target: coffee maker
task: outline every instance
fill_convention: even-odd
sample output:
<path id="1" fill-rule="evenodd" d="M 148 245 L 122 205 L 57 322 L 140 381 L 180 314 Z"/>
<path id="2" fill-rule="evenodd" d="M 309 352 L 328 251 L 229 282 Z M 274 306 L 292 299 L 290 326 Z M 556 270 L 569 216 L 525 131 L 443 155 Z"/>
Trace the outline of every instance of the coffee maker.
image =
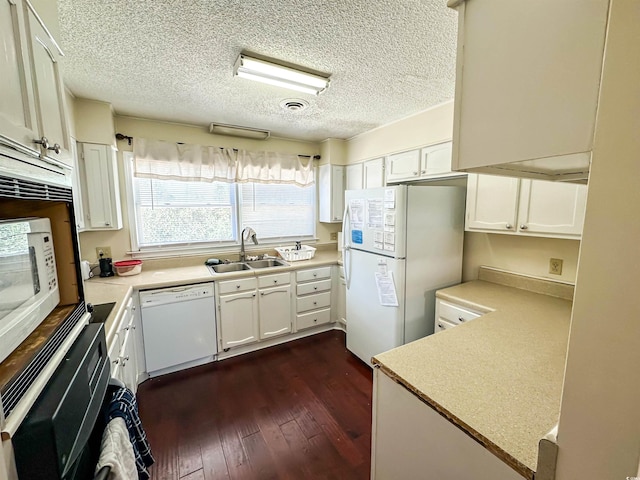
<path id="1" fill-rule="evenodd" d="M 107 277 L 114 276 L 114 273 L 112 265 L 112 260 L 111 258 L 107 258 L 101 257 L 99 260 L 100 273 L 99 276 L 102 277 Z"/>

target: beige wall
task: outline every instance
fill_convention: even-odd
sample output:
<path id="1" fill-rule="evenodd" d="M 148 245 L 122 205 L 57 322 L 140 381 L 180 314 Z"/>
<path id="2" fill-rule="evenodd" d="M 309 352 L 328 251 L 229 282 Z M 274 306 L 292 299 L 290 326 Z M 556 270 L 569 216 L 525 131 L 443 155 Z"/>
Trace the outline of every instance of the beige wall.
<path id="1" fill-rule="evenodd" d="M 76 98 L 73 105 L 74 109 L 74 116 L 76 120 L 75 127 L 75 138 L 80 142 L 92 143 L 110 145 L 116 146 L 114 121 L 113 116 L 113 110 L 111 104 L 94 100 L 80 98 Z"/>
<path id="2" fill-rule="evenodd" d="M 580 242 L 576 240 L 571 240 L 502 235 L 471 232 L 465 232 L 463 266 L 463 281 L 467 281 L 477 279 L 479 266 L 485 265 L 520 273 L 573 283 L 575 282 Z M 553 275 L 548 273 L 550 258 L 558 258 L 563 260 L 563 268 L 562 275 Z"/>
<path id="3" fill-rule="evenodd" d="M 441 143 L 452 139 L 453 113 L 453 100 L 384 126 L 372 130 L 351 138 L 347 142 L 347 164 L 361 161 L 426 145 Z"/>
<path id="4" fill-rule="evenodd" d="M 278 151 L 288 153 L 315 155 L 320 153 L 320 147 L 318 143 L 298 141 L 278 138 L 271 138 L 262 141 L 209 134 L 207 128 L 189 125 L 155 121 L 129 117 L 115 116 L 115 132 L 129 136 L 163 140 L 173 142 L 179 142 L 256 150 Z M 123 229 L 111 232 L 84 232 L 80 234 L 82 258 L 93 262 L 97 261 L 95 248 L 99 246 L 110 246 L 115 259 L 127 258 L 126 252 L 131 250 L 129 222 L 121 152 L 133 149 L 126 141 L 118 141 L 118 163 L 120 182 L 120 190 L 123 208 Z M 82 128 L 94 137 L 102 131 L 100 125 L 104 125 L 104 111 L 102 102 L 80 102 L 76 99 L 76 121 L 89 123 Z M 316 232 L 319 243 L 335 242 L 331 237 L 331 233 L 337 232 L 341 225 L 317 223 Z M 78 124 L 77 133 L 81 133 Z"/>
<path id="5" fill-rule="evenodd" d="M 640 451 L 640 190 L 637 185 L 640 174 L 640 57 L 637 53 L 640 49 L 640 9 L 637 1 L 613 0 L 610 5 L 610 22 L 606 48 L 584 227 L 573 308 L 558 434 L 559 453 L 556 479 L 561 480 L 575 480 L 623 479 L 637 475 Z"/>

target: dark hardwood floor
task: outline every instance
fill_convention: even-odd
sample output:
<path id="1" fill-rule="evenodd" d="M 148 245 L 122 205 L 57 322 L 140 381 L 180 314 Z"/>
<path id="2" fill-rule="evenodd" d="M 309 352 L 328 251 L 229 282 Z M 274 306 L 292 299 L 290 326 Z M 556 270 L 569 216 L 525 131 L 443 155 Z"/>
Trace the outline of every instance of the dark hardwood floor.
<path id="1" fill-rule="evenodd" d="M 271 348 L 146 381 L 139 387 L 138 396 L 140 415 L 149 438 L 156 463 L 151 468 L 152 480 L 182 479 L 195 480 L 236 479 L 369 479 L 370 466 L 372 370 L 346 349 L 344 332 L 332 331 Z"/>

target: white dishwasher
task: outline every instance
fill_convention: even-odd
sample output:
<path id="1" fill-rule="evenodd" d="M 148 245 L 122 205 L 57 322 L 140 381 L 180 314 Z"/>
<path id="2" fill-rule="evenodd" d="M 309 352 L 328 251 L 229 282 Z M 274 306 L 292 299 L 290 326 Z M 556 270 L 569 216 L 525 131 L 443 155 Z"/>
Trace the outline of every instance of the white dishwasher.
<path id="1" fill-rule="evenodd" d="M 209 362 L 217 352 L 214 291 L 214 283 L 201 284 L 146 291 L 140 293 L 141 314 L 146 365 L 146 369 L 151 377 Z"/>

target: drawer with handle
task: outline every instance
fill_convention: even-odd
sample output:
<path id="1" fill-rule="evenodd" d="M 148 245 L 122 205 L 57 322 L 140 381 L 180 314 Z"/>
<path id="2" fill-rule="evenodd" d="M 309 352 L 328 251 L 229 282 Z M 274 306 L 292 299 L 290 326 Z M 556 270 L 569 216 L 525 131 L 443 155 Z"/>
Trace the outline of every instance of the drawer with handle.
<path id="1" fill-rule="evenodd" d="M 331 319 L 330 312 L 330 307 L 325 309 L 311 312 L 297 315 L 296 320 L 296 324 L 297 330 L 314 327 L 314 326 L 329 323 Z"/>
<path id="2" fill-rule="evenodd" d="M 290 275 L 289 271 L 284 273 L 275 274 L 259 276 L 258 279 L 258 284 L 259 288 L 265 288 L 282 285 L 286 285 L 290 283 Z"/>
<path id="3" fill-rule="evenodd" d="M 454 327 L 457 325 L 437 317 L 435 324 L 434 333 L 437 333 Z"/>
<path id="4" fill-rule="evenodd" d="M 301 297 L 297 297 L 297 313 L 299 313 L 311 310 L 318 309 L 330 306 L 330 292 L 323 292 L 323 293 Z"/>
<path id="5" fill-rule="evenodd" d="M 323 267 L 312 269 L 304 270 L 300 270 L 296 272 L 296 278 L 297 282 L 303 282 L 331 278 L 331 266 L 327 267 Z"/>
<path id="6" fill-rule="evenodd" d="M 257 282 L 255 277 L 251 277 L 253 278 L 248 278 L 233 280 L 218 282 L 218 290 L 219 294 L 235 293 L 238 292 L 255 289 L 257 286 Z"/>
<path id="7" fill-rule="evenodd" d="M 437 299 L 436 306 L 436 321 L 441 319 L 457 325 L 477 318 L 483 314 L 483 313 L 456 305 L 440 299 Z"/>
<path id="8" fill-rule="evenodd" d="M 318 281 L 300 284 L 297 285 L 296 292 L 298 296 L 305 295 L 313 293 L 317 293 L 331 290 L 331 279 Z"/>

